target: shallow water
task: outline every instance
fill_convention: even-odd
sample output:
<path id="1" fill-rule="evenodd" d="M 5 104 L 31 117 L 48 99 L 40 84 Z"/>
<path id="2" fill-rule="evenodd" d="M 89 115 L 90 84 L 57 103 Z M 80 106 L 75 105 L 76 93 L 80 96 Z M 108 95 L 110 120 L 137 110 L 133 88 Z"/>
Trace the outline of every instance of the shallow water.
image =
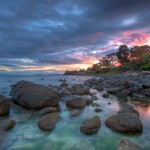
<path id="1" fill-rule="evenodd" d="M 128 99 L 128 103 L 132 104 L 139 113 L 144 126 L 144 129 L 142 134 L 135 135 L 118 133 L 113 131 L 106 127 L 104 123 L 107 117 L 111 116 L 111 115 L 116 113 L 120 108 L 121 104 L 119 100 L 115 97 L 111 95 L 110 98 L 106 99 L 102 98 L 102 92 L 97 92 L 97 96 L 98 96 L 100 100 L 94 101 L 99 104 L 103 112 L 97 113 L 93 110 L 97 107 L 88 106 L 84 109 L 70 109 L 66 108 L 65 104 L 62 100 L 60 103 L 61 107 L 61 119 L 58 123 L 55 129 L 51 132 L 44 132 L 39 129 L 37 125 L 39 118 L 34 111 L 32 114 L 25 112 L 21 113 L 15 110 L 11 111 L 10 116 L 16 117 L 16 119 L 23 119 L 23 122 L 18 123 L 7 135 L 4 142 L 0 142 L 0 150 L 6 149 L 7 150 L 68 150 L 116 150 L 120 138 L 124 137 L 129 139 L 138 144 L 145 150 L 149 150 L 150 148 L 150 105 L 147 107 L 143 107 L 143 104 L 140 102 L 134 102 Z M 57 75 L 47 75 L 43 76 L 39 75 L 35 75 L 33 76 L 0 76 L 0 94 L 4 95 L 8 97 L 10 89 L 10 85 L 14 84 L 18 81 L 22 79 L 46 85 L 57 85 L 61 83 L 57 80 L 61 79 L 59 78 L 67 79 L 69 83 L 73 83 L 82 82 L 90 77 L 69 76 Z M 100 130 L 96 134 L 88 136 L 80 133 L 80 126 L 82 121 L 95 115 L 100 116 L 101 120 L 101 126 Z M 75 116 L 76 112 L 80 112 L 79 116 Z M 111 105 L 108 105 L 108 102 L 111 102 Z M 42 77 L 45 80 L 41 80 Z M 26 114 L 25 116 L 21 114 Z"/>

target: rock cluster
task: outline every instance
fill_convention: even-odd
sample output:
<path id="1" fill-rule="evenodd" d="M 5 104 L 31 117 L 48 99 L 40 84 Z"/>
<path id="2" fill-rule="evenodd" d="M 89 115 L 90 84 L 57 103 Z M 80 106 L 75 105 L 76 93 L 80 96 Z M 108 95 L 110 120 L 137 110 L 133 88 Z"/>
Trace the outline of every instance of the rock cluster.
<path id="1" fill-rule="evenodd" d="M 115 94 L 117 97 L 122 98 L 129 96 L 134 97 L 132 98 L 140 99 L 140 100 L 145 98 L 146 99 L 150 99 L 150 72 L 141 72 L 139 73 L 127 73 L 115 75 L 102 76 L 99 78 L 92 78 L 85 81 L 84 84 L 87 88 L 88 87 L 94 88 L 100 91 L 104 89 L 109 93 L 111 94 Z"/>
<path id="2" fill-rule="evenodd" d="M 66 82 L 61 84 L 60 85 L 58 88 L 59 91 L 61 95 L 81 95 L 90 94 L 90 92 L 89 88 L 86 87 L 82 84 L 74 84 L 71 86 L 62 86 L 62 84 L 67 84 L 68 85 Z"/>

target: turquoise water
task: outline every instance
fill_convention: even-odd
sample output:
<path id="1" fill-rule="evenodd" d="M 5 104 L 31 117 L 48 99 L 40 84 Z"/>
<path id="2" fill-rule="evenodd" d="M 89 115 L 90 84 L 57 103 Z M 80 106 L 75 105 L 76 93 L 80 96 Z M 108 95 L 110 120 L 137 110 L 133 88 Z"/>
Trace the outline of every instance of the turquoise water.
<path id="1" fill-rule="evenodd" d="M 143 107 L 143 104 L 140 102 L 134 102 L 128 99 L 128 103 L 132 104 L 139 113 L 144 126 L 144 129 L 142 134 L 135 135 L 123 134 L 115 132 L 106 127 L 104 123 L 107 117 L 111 116 L 111 115 L 116 113 L 120 108 L 121 103 L 117 98 L 111 95 L 111 97 L 107 99 L 102 98 L 102 92 L 97 92 L 97 96 L 98 96 L 100 100 L 94 101 L 99 104 L 103 112 L 97 113 L 94 111 L 95 107 L 88 106 L 84 109 L 70 109 L 66 108 L 65 104 L 62 100 L 60 103 L 61 109 L 61 114 L 60 112 L 61 119 L 58 123 L 55 129 L 51 132 L 43 132 L 38 128 L 37 123 L 40 117 L 37 114 L 37 112 L 29 112 L 18 108 L 11 110 L 10 117 L 15 118 L 19 120 L 23 119 L 23 121 L 18 123 L 7 135 L 5 138 L 5 142 L 0 142 L 0 149 L 13 150 L 116 150 L 120 138 L 124 137 L 129 139 L 138 144 L 145 150 L 149 150 L 150 148 L 150 107 Z M 60 84 L 59 80 L 60 78 L 67 79 L 70 83 L 77 82 L 82 82 L 90 77 L 83 77 L 56 75 L 45 75 L 44 77 L 40 75 L 35 76 L 6 76 L 0 77 L 0 94 L 8 96 L 10 89 L 10 85 L 11 85 L 22 79 L 46 85 L 56 85 Z M 100 116 L 101 120 L 101 128 L 96 134 L 88 136 L 80 133 L 80 126 L 82 121 L 95 115 Z M 81 113 L 77 116 L 73 115 L 77 112 Z M 108 105 L 108 102 L 111 102 L 111 105 Z M 45 80 L 41 80 L 42 77 Z"/>

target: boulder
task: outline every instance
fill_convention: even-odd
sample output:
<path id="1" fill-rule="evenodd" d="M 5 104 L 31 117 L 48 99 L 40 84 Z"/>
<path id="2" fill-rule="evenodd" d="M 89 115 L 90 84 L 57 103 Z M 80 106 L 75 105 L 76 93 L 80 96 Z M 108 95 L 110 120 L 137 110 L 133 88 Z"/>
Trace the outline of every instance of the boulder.
<path id="1" fill-rule="evenodd" d="M 143 87 L 148 88 L 150 88 L 150 78 L 142 78 L 140 81 L 143 86 Z"/>
<path id="2" fill-rule="evenodd" d="M 53 107 L 58 105 L 60 98 L 60 94 L 54 90 L 52 88 L 37 84 L 28 81 L 24 81 L 22 80 L 15 84 L 12 88 L 10 94 L 15 101 L 16 102 L 20 105 L 29 109 L 39 109 L 41 108 L 50 106 Z"/>
<path id="3" fill-rule="evenodd" d="M 84 89 L 82 88 L 75 90 L 75 94 L 78 95 L 84 95 Z"/>
<path id="4" fill-rule="evenodd" d="M 118 87 L 112 87 L 108 88 L 105 88 L 106 91 L 111 94 L 117 94 L 120 90 L 120 88 Z"/>
<path id="5" fill-rule="evenodd" d="M 124 98 L 128 96 L 131 92 L 131 90 L 124 90 L 120 92 L 118 92 L 116 96 L 119 98 Z"/>
<path id="6" fill-rule="evenodd" d="M 6 97 L 0 95 L 0 117 L 3 116 L 5 116 L 9 114 L 10 106 L 10 104 Z"/>
<path id="7" fill-rule="evenodd" d="M 134 143 L 126 139 L 121 139 L 119 143 L 118 150 L 142 150 L 142 148 Z"/>
<path id="8" fill-rule="evenodd" d="M 80 89 L 84 89 L 84 88 L 83 84 L 74 84 L 73 87 L 75 91 L 78 91 Z"/>
<path id="9" fill-rule="evenodd" d="M 58 113 L 51 113 L 49 114 L 48 114 L 44 116 L 39 120 L 38 124 L 39 128 L 45 131 L 52 131 L 55 127 L 57 122 L 59 121 L 60 117 Z"/>
<path id="10" fill-rule="evenodd" d="M 76 108 L 84 108 L 87 104 L 85 99 L 81 97 L 76 97 L 78 98 L 69 99 L 71 100 L 66 101 L 66 105 L 67 107 Z"/>
<path id="11" fill-rule="evenodd" d="M 68 83 L 64 82 L 60 84 L 59 87 L 68 87 Z"/>
<path id="12" fill-rule="evenodd" d="M 127 104 L 125 105 L 124 105 L 122 109 L 115 115 L 113 115 L 110 117 L 105 121 L 105 125 L 110 128 L 119 132 L 142 132 L 143 128 L 143 125 L 139 117 L 139 113 L 135 110 L 134 109 L 133 107 Z"/>
<path id="13" fill-rule="evenodd" d="M 104 89 L 102 84 L 99 84 L 97 87 L 98 92 L 99 91 L 103 91 Z"/>
<path id="14" fill-rule="evenodd" d="M 12 119 L 4 119 L 0 120 L 0 132 L 4 132 L 11 129 L 16 125 L 16 121 Z"/>
<path id="15" fill-rule="evenodd" d="M 84 134 L 93 134 L 97 132 L 100 127 L 101 123 L 100 118 L 97 116 L 95 116 L 90 119 L 88 119 L 84 121 L 83 122 L 80 127 L 80 131 Z"/>
<path id="16" fill-rule="evenodd" d="M 89 105 L 93 103 L 93 100 L 92 100 L 88 98 L 86 99 L 85 100 L 87 105 Z"/>
<path id="17" fill-rule="evenodd" d="M 64 89 L 62 89 L 59 91 L 61 95 L 72 95 L 72 93 L 67 90 L 63 88 Z"/>
<path id="18" fill-rule="evenodd" d="M 14 120 L 10 120 L 8 121 L 7 122 L 5 128 L 5 130 L 9 130 L 13 128 L 16 124 L 16 121 Z"/>
<path id="19" fill-rule="evenodd" d="M 70 86 L 71 87 L 64 88 L 72 94 L 74 94 L 75 93 L 74 88 Z"/>
<path id="20" fill-rule="evenodd" d="M 85 87 L 84 90 L 84 94 L 90 94 L 90 89 Z"/>

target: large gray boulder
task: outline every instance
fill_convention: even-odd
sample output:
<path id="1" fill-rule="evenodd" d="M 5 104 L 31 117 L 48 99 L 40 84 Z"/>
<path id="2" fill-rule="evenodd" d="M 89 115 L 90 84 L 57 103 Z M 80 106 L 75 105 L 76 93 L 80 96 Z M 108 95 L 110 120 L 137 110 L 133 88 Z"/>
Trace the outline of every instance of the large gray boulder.
<path id="1" fill-rule="evenodd" d="M 143 128 L 143 125 L 139 117 L 139 113 L 131 106 L 127 104 L 115 115 L 113 115 L 106 120 L 105 123 L 106 126 L 116 131 L 121 132 L 138 132 L 136 133 L 142 132 Z"/>
<path id="2" fill-rule="evenodd" d="M 58 105 L 60 98 L 60 94 L 54 90 L 52 88 L 37 84 L 28 81 L 24 81 L 22 80 L 15 84 L 12 88 L 10 94 L 15 101 L 16 102 L 22 106 L 23 106 L 29 109 L 39 109 L 45 107 L 50 107 L 48 106 L 54 107 Z"/>
<path id="3" fill-rule="evenodd" d="M 142 150 L 142 148 L 134 143 L 126 139 L 121 139 L 119 143 L 119 145 L 117 150 Z"/>
<path id="4" fill-rule="evenodd" d="M 10 104 L 6 97 L 0 95 L 0 117 L 3 116 L 5 116 L 9 114 L 10 106 Z"/>

